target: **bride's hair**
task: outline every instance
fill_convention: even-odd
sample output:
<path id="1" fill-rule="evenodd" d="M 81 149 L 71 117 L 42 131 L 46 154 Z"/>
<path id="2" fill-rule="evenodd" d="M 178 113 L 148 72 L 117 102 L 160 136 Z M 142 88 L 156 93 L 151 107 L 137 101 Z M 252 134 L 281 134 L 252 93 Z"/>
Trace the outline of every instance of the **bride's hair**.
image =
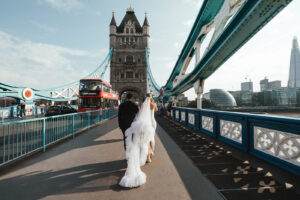
<path id="1" fill-rule="evenodd" d="M 151 97 L 151 94 L 149 93 L 148 92 L 144 98 L 143 96 L 142 102 L 146 102 L 144 101 L 149 97 Z"/>

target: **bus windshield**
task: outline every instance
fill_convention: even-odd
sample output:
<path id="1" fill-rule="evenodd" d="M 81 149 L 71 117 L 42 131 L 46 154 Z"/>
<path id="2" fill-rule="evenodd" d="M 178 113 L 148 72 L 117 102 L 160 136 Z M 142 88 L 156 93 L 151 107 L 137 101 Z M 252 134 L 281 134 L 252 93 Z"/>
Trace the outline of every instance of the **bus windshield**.
<path id="1" fill-rule="evenodd" d="M 82 91 L 93 91 L 100 90 L 102 89 L 102 85 L 101 81 L 97 80 L 81 80 L 80 83 L 79 90 Z"/>
<path id="2" fill-rule="evenodd" d="M 79 98 L 79 108 L 99 108 L 101 106 L 100 99 L 101 98 L 97 98 L 81 97 L 83 98 Z"/>

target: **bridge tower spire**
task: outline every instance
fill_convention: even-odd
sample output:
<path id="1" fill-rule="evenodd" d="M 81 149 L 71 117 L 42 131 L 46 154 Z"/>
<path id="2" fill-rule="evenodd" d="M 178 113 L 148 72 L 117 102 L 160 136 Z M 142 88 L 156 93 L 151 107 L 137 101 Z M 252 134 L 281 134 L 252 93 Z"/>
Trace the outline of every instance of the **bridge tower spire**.
<path id="1" fill-rule="evenodd" d="M 113 46 L 114 48 L 114 44 L 116 43 L 116 38 L 117 26 L 116 21 L 114 15 L 114 13 L 116 12 L 112 11 L 112 18 L 110 24 L 110 48 L 109 46 L 110 50 Z"/>

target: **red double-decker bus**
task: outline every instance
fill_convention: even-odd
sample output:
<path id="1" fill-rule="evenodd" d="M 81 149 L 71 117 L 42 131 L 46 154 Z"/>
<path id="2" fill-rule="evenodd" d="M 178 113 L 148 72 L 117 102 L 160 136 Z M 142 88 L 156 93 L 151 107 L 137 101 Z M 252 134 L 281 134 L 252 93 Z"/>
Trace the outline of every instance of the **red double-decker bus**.
<path id="1" fill-rule="evenodd" d="M 80 80 L 79 91 L 79 99 L 78 112 L 82 112 L 94 110 L 100 110 L 108 108 L 117 107 L 118 105 L 119 95 L 115 92 L 112 90 L 112 86 L 108 83 L 101 79 L 82 79 Z"/>

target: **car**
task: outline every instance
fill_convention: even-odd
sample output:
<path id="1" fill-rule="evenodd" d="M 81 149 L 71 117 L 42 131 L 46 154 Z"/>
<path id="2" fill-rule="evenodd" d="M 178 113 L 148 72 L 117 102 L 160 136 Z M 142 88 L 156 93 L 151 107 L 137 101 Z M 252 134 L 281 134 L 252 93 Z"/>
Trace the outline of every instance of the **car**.
<path id="1" fill-rule="evenodd" d="M 46 117 L 48 116 L 52 116 L 65 114 L 76 113 L 77 111 L 76 109 L 68 105 L 57 105 L 53 106 L 50 106 L 46 111 L 45 115 Z"/>
<path id="2" fill-rule="evenodd" d="M 77 111 L 77 109 L 76 109 L 71 106 L 67 105 L 60 106 L 62 107 L 62 113 L 65 114 L 76 113 Z"/>

